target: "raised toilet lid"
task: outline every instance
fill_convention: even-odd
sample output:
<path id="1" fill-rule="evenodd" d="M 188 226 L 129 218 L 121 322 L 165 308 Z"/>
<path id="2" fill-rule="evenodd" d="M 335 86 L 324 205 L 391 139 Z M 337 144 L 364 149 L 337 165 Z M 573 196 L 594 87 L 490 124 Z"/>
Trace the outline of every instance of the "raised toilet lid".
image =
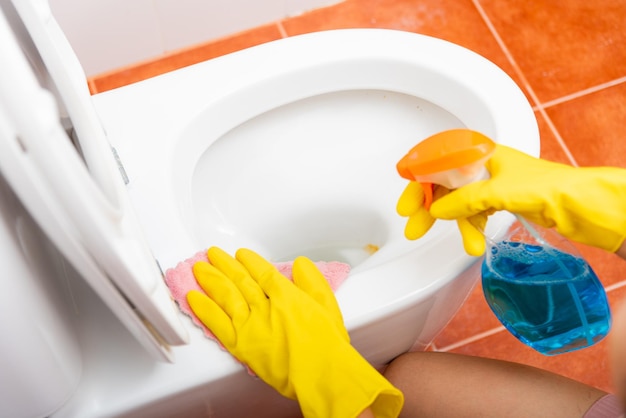
<path id="1" fill-rule="evenodd" d="M 14 6 L 2 4 L 3 15 L 0 20 L 0 52 L 4 58 L 0 88 L 0 170 L 28 210 L 55 244 L 136 338 L 157 359 L 172 361 L 170 345 L 179 345 L 188 342 L 187 333 L 162 278 L 162 274 L 146 243 L 124 188 L 123 178 L 91 102 L 82 68 L 50 11 L 47 1 L 16 1 Z M 80 141 L 79 146 L 87 165 L 82 160 L 61 124 L 59 114 L 66 112 Z M 48 90 L 40 88 L 40 83 L 57 92 L 57 100 Z M 57 108 L 60 101 L 66 109 Z M 25 27 L 19 24 L 18 13 Z"/>

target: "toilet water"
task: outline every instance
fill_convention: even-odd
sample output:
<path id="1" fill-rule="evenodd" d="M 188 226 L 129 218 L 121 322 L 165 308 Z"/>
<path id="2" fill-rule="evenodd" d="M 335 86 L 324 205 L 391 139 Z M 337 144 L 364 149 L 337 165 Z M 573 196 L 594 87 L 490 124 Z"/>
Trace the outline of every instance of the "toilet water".
<path id="1" fill-rule="evenodd" d="M 593 270 L 584 259 L 567 254 L 553 248 L 547 250 L 541 246 L 507 241 L 503 241 L 493 246 L 482 266 L 483 290 L 488 303 L 495 314 L 507 329 L 521 341 L 543 354 L 550 355 L 558 354 L 590 346 L 603 338 L 609 331 L 611 319 L 605 291 Z"/>

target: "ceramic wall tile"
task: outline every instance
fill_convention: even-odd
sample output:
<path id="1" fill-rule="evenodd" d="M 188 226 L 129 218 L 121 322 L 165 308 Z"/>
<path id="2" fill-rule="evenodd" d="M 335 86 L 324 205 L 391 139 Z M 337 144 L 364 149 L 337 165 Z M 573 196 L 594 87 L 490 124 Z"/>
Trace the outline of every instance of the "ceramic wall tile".
<path id="1" fill-rule="evenodd" d="M 626 142 L 624 138 L 624 126 L 626 126 L 626 82 L 597 91 L 593 93 L 584 95 L 547 108 L 546 112 L 549 116 L 558 130 L 580 166 L 607 165 L 626 167 Z"/>
<path id="2" fill-rule="evenodd" d="M 626 50 L 623 46 L 626 41 L 626 31 L 624 31 L 624 18 L 626 14 L 626 2 L 618 0 L 600 0 L 592 2 L 585 0 L 571 0 L 555 2 L 540 0 L 477 0 L 484 10 L 542 102 L 549 101 L 626 75 Z"/>
<path id="3" fill-rule="evenodd" d="M 484 296 L 481 282 L 479 278 L 475 287 L 464 304 L 446 327 L 436 338 L 433 343 L 436 350 L 449 350 L 451 347 L 466 343 L 480 337 L 485 334 L 489 334 L 501 328 L 501 324 L 492 312 L 487 303 Z"/>
<path id="4" fill-rule="evenodd" d="M 498 333 L 455 349 L 451 352 L 468 355 L 492 358 L 525 364 L 547 370 L 608 391 L 613 389 L 608 362 L 608 349 L 606 339 L 591 347 L 576 352 L 561 354 L 557 356 L 545 356 L 526 346 L 518 340 L 507 331 L 504 330 Z"/>

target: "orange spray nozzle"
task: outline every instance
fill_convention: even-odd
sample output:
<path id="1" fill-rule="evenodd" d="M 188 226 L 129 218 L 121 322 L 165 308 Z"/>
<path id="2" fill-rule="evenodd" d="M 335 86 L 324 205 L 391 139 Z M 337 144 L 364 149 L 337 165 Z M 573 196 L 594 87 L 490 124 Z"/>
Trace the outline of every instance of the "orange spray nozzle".
<path id="1" fill-rule="evenodd" d="M 453 189 L 474 181 L 475 174 L 482 171 L 487 160 L 495 150 L 496 144 L 484 135 L 478 132 L 467 129 L 454 129 L 441 132 L 427 138 L 412 148 L 396 165 L 399 174 L 406 179 L 423 183 L 435 183 Z"/>
<path id="2" fill-rule="evenodd" d="M 428 209 L 432 202 L 433 184 L 438 184 L 451 189 L 457 188 L 481 178 L 485 172 L 484 164 L 495 150 L 495 143 L 489 138 L 478 132 L 467 129 L 454 129 L 441 132 L 425 139 L 412 148 L 397 164 L 397 171 L 403 178 L 421 183 L 424 190 L 425 201 L 424 206 Z"/>

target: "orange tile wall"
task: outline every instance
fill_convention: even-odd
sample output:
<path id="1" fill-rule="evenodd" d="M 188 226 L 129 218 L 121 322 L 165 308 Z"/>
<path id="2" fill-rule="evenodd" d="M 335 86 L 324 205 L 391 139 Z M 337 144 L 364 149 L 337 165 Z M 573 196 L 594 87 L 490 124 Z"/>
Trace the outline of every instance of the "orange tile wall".
<path id="1" fill-rule="evenodd" d="M 626 2 L 605 0 L 573 0 L 553 1 L 531 0 L 348 0 L 337 5 L 311 12 L 161 57 L 88 79 L 92 93 L 101 92 L 237 50 L 284 37 L 327 29 L 362 27 L 390 28 L 426 34 L 454 42 L 477 52 L 497 64 L 520 85 L 534 108 L 541 132 L 541 152 L 543 158 L 581 166 L 600 165 L 626 166 L 626 28 Z M 434 342 L 431 349 L 504 359 L 541 367 L 607 390 L 612 388 L 608 366 L 606 340 L 591 348 L 554 357 L 545 357 L 524 346 L 502 329 L 488 308 L 479 285 L 452 321 Z M 596 249 L 578 246 L 604 283 L 613 307 L 626 297 L 626 261 Z"/>

